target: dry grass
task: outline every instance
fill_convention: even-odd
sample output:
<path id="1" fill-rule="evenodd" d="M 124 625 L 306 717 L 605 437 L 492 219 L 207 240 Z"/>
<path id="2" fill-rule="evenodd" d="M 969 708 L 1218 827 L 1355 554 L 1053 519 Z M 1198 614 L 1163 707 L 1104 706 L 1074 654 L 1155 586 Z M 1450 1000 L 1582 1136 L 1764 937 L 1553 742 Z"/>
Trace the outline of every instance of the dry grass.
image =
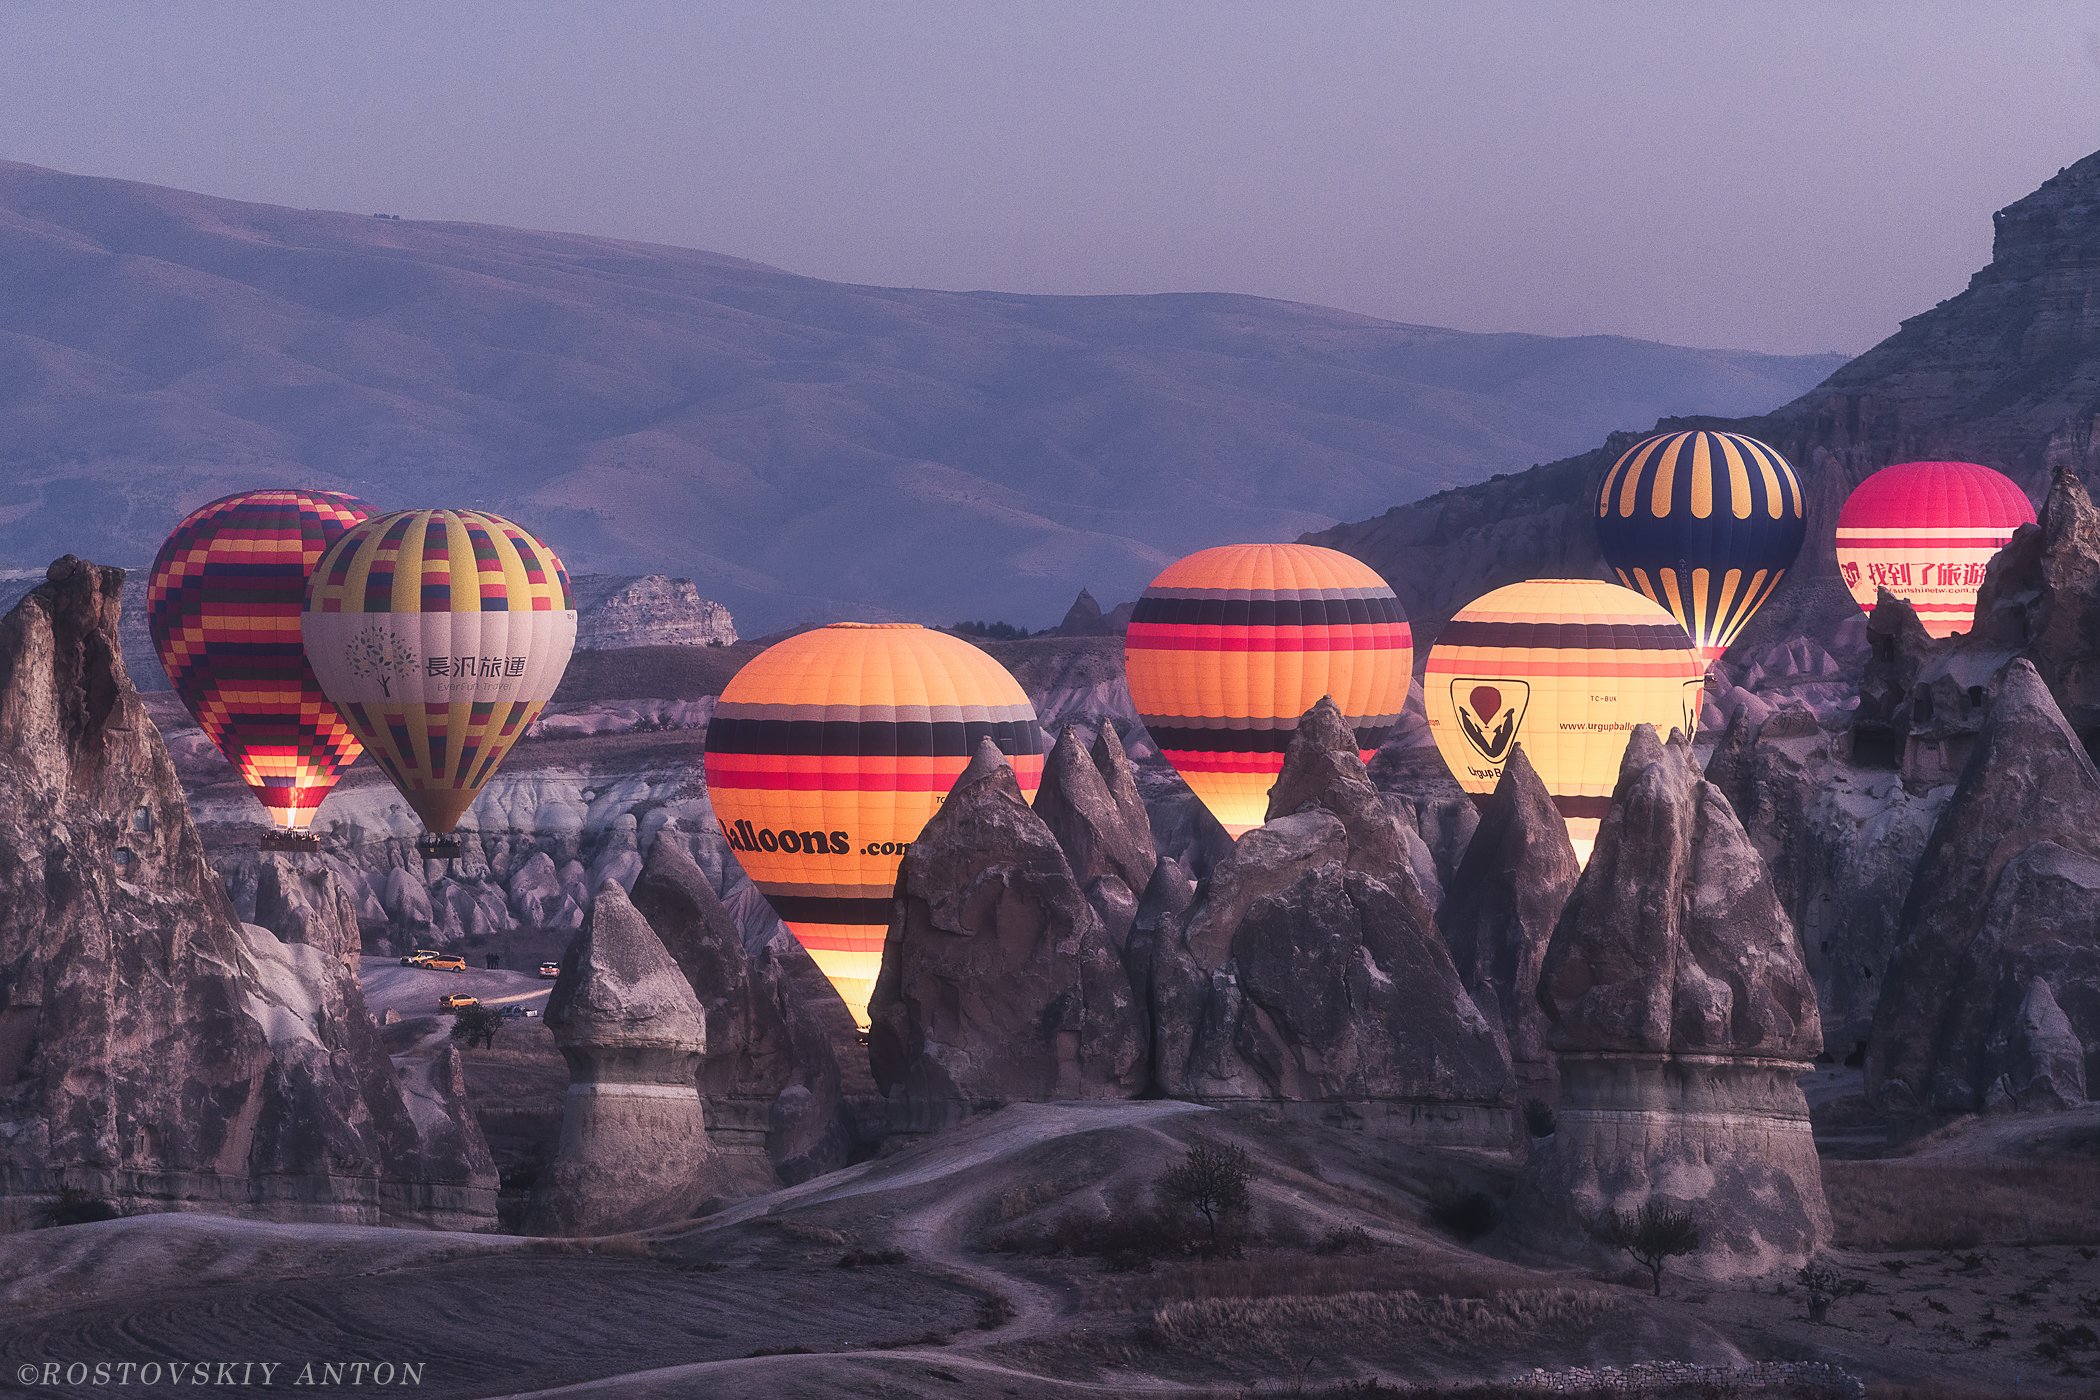
<path id="1" fill-rule="evenodd" d="M 1240 1259 L 1193 1261 L 1159 1269 L 1141 1278 L 1104 1278 L 1090 1280 L 1085 1290 L 1088 1306 L 1117 1311 L 1143 1310 L 1179 1302 L 1326 1296 L 1365 1292 L 1477 1290 L 1483 1293 L 1521 1286 L 1530 1276 L 1483 1258 L 1474 1270 L 1460 1269 L 1449 1257 L 1427 1262 L 1414 1252 L 1379 1248 L 1366 1252 L 1327 1253 L 1287 1250 L 1264 1250 Z"/>
<path id="2" fill-rule="evenodd" d="M 1358 1291 L 1316 1295 L 1216 1298 L 1169 1303 L 1153 1313 L 1149 1333 L 1157 1344 L 1204 1354 L 1230 1353 L 1290 1356 L 1302 1350 L 1307 1338 L 1408 1334 L 1414 1343 L 1452 1354 L 1480 1348 L 1515 1349 L 1550 1335 L 1586 1334 L 1600 1329 L 1624 1304 L 1623 1296 L 1591 1288 L 1514 1289 L 1485 1298 L 1404 1291 Z"/>
<path id="3" fill-rule="evenodd" d="M 1840 1245 L 1872 1250 L 1963 1249 L 1986 1245 L 2100 1244 L 2100 1159 L 2058 1159 L 2035 1161 L 1946 1161 L 1897 1159 L 1825 1163 L 1824 1181 Z"/>

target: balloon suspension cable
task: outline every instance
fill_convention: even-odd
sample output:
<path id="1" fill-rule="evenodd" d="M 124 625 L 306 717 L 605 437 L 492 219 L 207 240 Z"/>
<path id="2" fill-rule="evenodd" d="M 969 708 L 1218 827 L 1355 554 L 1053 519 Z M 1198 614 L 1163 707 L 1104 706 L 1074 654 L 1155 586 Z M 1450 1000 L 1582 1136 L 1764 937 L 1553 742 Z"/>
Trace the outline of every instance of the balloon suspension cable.
<path id="1" fill-rule="evenodd" d="M 267 851 L 312 852 L 320 850 L 322 845 L 320 835 L 310 830 L 290 830 L 282 828 L 271 828 L 264 831 L 260 840 L 260 848 Z"/>
<path id="2" fill-rule="evenodd" d="M 463 847 L 460 837 L 454 833 L 425 833 L 417 839 L 417 852 L 423 859 L 453 859 L 461 855 Z"/>

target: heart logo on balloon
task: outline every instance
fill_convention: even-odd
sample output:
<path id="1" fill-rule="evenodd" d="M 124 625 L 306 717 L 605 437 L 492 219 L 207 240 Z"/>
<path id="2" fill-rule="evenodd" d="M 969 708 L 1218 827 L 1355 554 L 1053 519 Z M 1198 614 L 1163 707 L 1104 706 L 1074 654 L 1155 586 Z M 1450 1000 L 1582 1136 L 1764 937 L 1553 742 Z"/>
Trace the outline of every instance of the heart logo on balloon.
<path id="1" fill-rule="evenodd" d="M 1529 685 L 1521 680 L 1458 678 L 1451 683 L 1450 694 L 1460 730 L 1470 747 L 1489 763 L 1503 763 L 1516 741 L 1528 706 Z"/>

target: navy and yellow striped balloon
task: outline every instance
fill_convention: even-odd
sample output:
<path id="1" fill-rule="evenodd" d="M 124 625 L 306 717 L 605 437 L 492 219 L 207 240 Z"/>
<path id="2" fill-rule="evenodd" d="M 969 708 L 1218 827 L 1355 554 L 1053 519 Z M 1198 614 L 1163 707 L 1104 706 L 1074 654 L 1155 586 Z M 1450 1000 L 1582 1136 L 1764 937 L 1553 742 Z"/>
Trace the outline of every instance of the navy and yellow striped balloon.
<path id="1" fill-rule="evenodd" d="M 1746 435 L 1712 430 L 1656 434 L 1632 446 L 1605 474 L 1595 502 L 1601 553 L 1623 583 L 1664 607 L 1681 622 L 1707 665 L 1719 657 L 1779 584 L 1801 549 L 1807 529 L 1801 484 L 1791 465 L 1773 448 Z"/>

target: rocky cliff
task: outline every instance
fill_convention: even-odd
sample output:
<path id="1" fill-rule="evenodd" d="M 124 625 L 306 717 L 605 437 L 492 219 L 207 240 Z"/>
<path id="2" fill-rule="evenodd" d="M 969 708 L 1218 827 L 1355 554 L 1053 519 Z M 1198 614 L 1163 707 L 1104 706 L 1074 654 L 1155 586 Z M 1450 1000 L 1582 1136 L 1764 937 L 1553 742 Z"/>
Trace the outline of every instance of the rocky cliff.
<path id="1" fill-rule="evenodd" d="M 1899 936 L 1865 1062 L 1869 1086 L 1888 1105 L 1964 1113 L 1988 1108 L 2059 1107 L 2082 1102 L 2100 1053 L 2100 775 L 2032 664 L 2021 659 L 2004 672 L 1958 785 L 1939 816 L 1901 913 Z"/>
<path id="2" fill-rule="evenodd" d="M 281 942 L 266 929 L 239 923 L 193 825 L 171 761 L 129 680 L 118 643 L 123 574 L 67 557 L 0 622 L 0 1222 L 22 1223 L 64 1187 L 107 1198 L 122 1209 L 238 1209 L 287 1218 L 415 1221 L 469 1227 L 494 1221 L 494 1172 L 472 1121 L 457 1118 L 458 1102 L 418 1114 L 406 1102 L 333 932 L 319 931 L 311 944 Z"/>
<path id="3" fill-rule="evenodd" d="M 1760 417 L 1663 419 L 1662 427 L 1703 426 L 1746 432 L 1779 448 L 1801 473 L 1810 503 L 1810 542 L 1790 582 L 1765 606 L 1738 644 L 1746 649 L 1786 635 L 1825 636 L 1850 613 L 1827 546 L 1838 506 L 1854 484 L 1882 465 L 1921 458 L 1973 459 L 2007 471 L 2038 498 L 2055 466 L 2088 473 L 2096 463 L 2095 425 L 2100 422 L 2100 153 L 2083 159 L 1996 215 L 1993 258 L 1960 293 L 1904 322 L 1898 331 L 1786 406 Z M 1528 576 L 1600 574 L 1587 502 L 1602 472 L 1637 436 L 1642 424 L 1630 423 L 1593 451 L 1400 506 L 1377 517 L 1304 537 L 1363 558 L 1386 575 L 1424 639 L 1459 607 L 1491 588 Z"/>
<path id="4" fill-rule="evenodd" d="M 739 640 L 728 608 L 717 602 L 703 598 L 692 580 L 653 574 L 631 579 L 582 576 L 574 580 L 574 603 L 578 612 L 577 647 L 582 650 L 611 650 L 655 646 L 729 646 Z"/>

